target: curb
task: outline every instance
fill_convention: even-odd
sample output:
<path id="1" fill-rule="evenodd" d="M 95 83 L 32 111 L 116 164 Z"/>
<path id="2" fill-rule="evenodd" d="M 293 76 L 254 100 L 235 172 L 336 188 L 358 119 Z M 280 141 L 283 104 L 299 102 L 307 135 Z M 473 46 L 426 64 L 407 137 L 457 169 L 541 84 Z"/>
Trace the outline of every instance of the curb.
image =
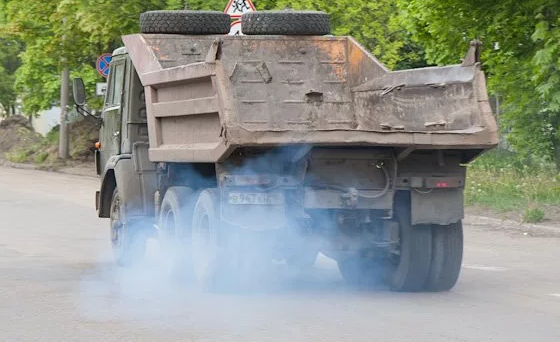
<path id="1" fill-rule="evenodd" d="M 526 233 L 534 232 L 538 232 L 542 234 L 547 234 L 560 235 L 560 226 L 556 226 L 537 224 L 525 223 L 509 220 L 498 219 L 489 217 L 474 215 L 466 215 L 463 221 L 466 224 L 474 226 L 493 226 L 505 230 L 509 230 L 522 231 Z"/>
<path id="2" fill-rule="evenodd" d="M 44 169 L 32 164 L 17 163 L 11 162 L 7 160 L 0 160 L 0 166 L 12 168 L 16 169 L 33 170 L 38 171 L 51 172 L 63 174 L 67 174 L 76 176 L 92 178 L 98 178 L 97 174 L 85 172 L 80 172 L 79 170 L 65 169 L 64 168 L 57 170 L 48 169 Z"/>

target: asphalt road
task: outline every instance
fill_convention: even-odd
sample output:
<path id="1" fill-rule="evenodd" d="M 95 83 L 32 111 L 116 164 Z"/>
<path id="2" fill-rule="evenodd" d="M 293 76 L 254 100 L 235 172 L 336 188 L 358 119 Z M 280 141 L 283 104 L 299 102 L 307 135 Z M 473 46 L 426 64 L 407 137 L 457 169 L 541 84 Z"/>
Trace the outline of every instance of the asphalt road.
<path id="1" fill-rule="evenodd" d="M 95 217 L 93 195 L 98 183 L 97 179 L 43 172 L 0 168 L 0 341 L 260 341 L 288 342 L 309 341 L 400 341 L 560 341 L 560 239 L 525 236 L 517 232 L 499 231 L 481 226 L 465 226 L 466 249 L 461 279 L 450 293 L 392 293 L 384 289 L 363 291 L 346 288 L 334 263 L 325 258 L 320 260 L 309 274 L 288 280 L 266 291 L 250 294 L 210 294 L 180 287 L 163 279 L 156 268 L 124 271 L 112 264 L 107 221 Z"/>

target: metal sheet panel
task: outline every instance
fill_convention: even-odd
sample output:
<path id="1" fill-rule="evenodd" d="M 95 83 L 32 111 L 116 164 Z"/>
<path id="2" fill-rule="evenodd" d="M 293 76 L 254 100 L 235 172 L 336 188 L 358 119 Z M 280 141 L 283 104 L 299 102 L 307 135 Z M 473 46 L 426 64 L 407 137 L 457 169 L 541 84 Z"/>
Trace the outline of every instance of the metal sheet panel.
<path id="1" fill-rule="evenodd" d="M 425 191 L 411 190 L 411 208 L 412 212 L 411 218 L 412 224 L 430 224 L 447 225 L 458 221 L 464 218 L 463 193 L 462 189 L 457 188 L 455 189 L 437 189 Z"/>

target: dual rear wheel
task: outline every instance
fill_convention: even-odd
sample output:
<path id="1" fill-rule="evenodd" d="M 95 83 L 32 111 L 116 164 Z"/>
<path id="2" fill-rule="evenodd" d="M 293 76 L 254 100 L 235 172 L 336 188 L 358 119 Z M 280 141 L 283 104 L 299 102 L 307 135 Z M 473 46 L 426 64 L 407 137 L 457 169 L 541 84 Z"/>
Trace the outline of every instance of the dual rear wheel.
<path id="1" fill-rule="evenodd" d="M 222 290 L 249 286 L 259 268 L 266 268 L 265 262 L 270 259 L 251 248 L 257 244 L 251 244 L 251 238 L 261 241 L 266 241 L 255 234 L 248 234 L 231 227 L 219 219 L 220 208 L 219 193 L 217 189 L 206 189 L 196 193 L 188 188 L 178 187 L 172 187 L 166 191 L 161 207 L 159 228 L 161 232 L 171 231 L 175 234 L 182 234 L 174 238 L 170 233 L 170 240 L 160 239 L 164 249 L 171 255 L 169 259 L 177 263 L 173 266 L 180 274 L 189 275 L 190 279 L 204 289 L 213 290 Z M 186 199 L 191 197 L 191 202 L 176 205 L 176 198 Z M 162 218 L 170 216 L 174 218 L 172 224 Z M 179 245 L 174 245 L 174 241 L 180 241 Z M 251 245 L 244 249 L 244 244 Z"/>
<path id="2" fill-rule="evenodd" d="M 369 286 L 379 283 L 386 282 L 392 290 L 412 292 L 421 291 L 449 291 L 457 282 L 461 266 L 463 251 L 463 234 L 461 221 L 448 225 L 411 225 L 410 210 L 408 206 L 403 205 L 395 207 L 395 212 L 399 225 L 399 237 L 400 247 L 383 262 L 355 255 L 337 261 L 342 276 L 350 285 Z"/>

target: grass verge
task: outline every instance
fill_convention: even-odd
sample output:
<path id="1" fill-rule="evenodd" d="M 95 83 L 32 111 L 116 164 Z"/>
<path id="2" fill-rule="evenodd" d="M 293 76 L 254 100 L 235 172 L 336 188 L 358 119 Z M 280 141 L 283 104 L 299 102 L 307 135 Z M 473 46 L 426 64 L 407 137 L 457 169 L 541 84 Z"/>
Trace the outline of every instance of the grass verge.
<path id="1" fill-rule="evenodd" d="M 523 158 L 510 152 L 502 150 L 494 150 L 487 153 L 468 166 L 467 179 L 467 185 L 465 191 L 465 204 L 486 208 L 501 213 L 517 213 L 519 218 L 526 222 L 540 222 L 555 215 L 560 205 L 560 176 L 551 164 L 529 158 Z"/>

